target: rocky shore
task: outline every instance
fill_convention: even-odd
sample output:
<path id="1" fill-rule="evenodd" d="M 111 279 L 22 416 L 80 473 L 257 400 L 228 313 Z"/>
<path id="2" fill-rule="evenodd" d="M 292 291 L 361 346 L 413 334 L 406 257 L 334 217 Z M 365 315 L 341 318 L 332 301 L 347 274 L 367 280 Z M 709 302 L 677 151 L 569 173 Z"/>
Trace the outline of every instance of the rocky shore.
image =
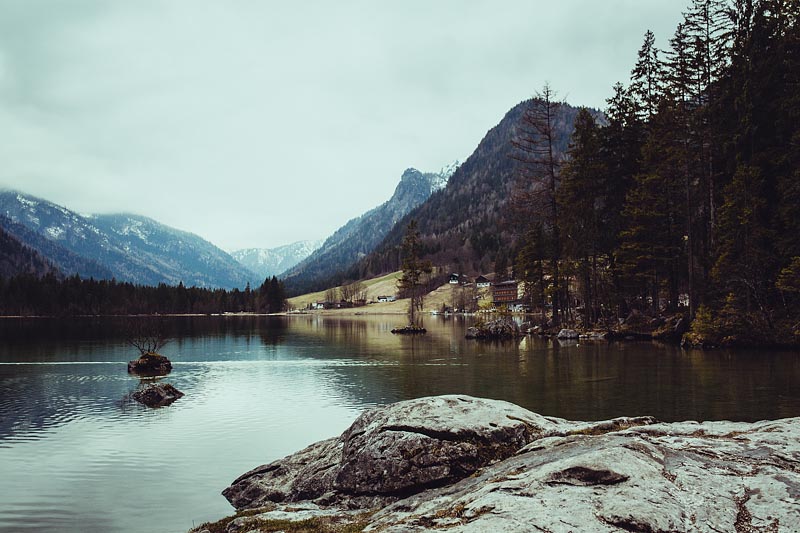
<path id="1" fill-rule="evenodd" d="M 409 400 L 364 412 L 341 436 L 317 443 L 301 451 L 241 475 L 223 493 L 238 511 L 234 516 L 196 528 L 194 532 L 331 531 L 417 532 L 444 529 L 455 532 L 517 531 L 570 532 L 800 532 L 800 418 L 752 423 L 730 422 L 702 422 L 661 423 L 649 417 L 623 418 L 599 422 L 578 422 L 542 416 L 506 402 L 454 395 Z"/>

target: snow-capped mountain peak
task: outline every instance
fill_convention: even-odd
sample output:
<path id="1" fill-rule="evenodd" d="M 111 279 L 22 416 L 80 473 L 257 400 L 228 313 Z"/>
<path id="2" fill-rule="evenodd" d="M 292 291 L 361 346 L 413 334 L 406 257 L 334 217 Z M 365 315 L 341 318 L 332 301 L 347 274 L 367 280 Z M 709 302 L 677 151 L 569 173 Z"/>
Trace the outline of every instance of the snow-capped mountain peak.
<path id="1" fill-rule="evenodd" d="M 291 268 L 310 255 L 323 244 L 324 240 L 305 240 L 273 248 L 252 248 L 237 250 L 230 254 L 244 266 L 253 271 L 264 279 L 281 273 Z"/>

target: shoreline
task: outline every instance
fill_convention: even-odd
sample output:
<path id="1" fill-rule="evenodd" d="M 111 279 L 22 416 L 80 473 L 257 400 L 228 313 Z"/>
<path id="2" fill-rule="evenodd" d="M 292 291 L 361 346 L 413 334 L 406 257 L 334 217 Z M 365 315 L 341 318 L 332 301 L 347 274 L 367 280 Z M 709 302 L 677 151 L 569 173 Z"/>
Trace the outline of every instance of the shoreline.
<path id="1" fill-rule="evenodd" d="M 793 495 L 800 485 L 800 417 L 756 422 L 707 421 L 662 423 L 650 417 L 624 417 L 592 423 L 541 416 L 509 402 L 449 394 L 404 401 L 364 411 L 344 433 L 242 474 L 222 493 L 237 510 L 237 514 L 193 528 L 190 533 L 297 530 L 325 533 L 337 531 L 398 533 L 450 529 L 464 533 L 491 531 L 656 531 L 800 531 L 800 501 Z"/>
<path id="2" fill-rule="evenodd" d="M 690 332 L 667 331 L 662 328 L 653 329 L 632 327 L 627 329 L 624 324 L 617 328 L 611 329 L 595 328 L 585 329 L 578 326 L 545 329 L 538 332 L 529 331 L 520 337 L 533 336 L 555 340 L 561 328 L 575 331 L 580 337 L 573 340 L 588 342 L 656 342 L 680 346 L 686 350 L 695 350 L 710 351 L 722 349 L 749 349 L 787 351 L 800 350 L 800 342 L 783 342 L 777 341 L 760 343 L 746 342 L 734 340 L 725 345 L 700 338 Z M 369 306 L 340 309 L 295 310 L 272 313 L 239 312 L 209 313 L 128 314 L 106 315 L 0 315 L 0 321 L 7 320 L 112 319 L 159 318 L 216 318 L 259 317 L 334 317 L 347 318 L 370 317 L 398 317 L 407 315 L 404 308 L 398 309 L 395 302 L 383 304 L 369 304 L 383 308 L 370 310 Z M 500 317 L 501 313 L 482 311 L 474 313 L 425 314 L 426 317 Z M 507 315 L 519 318 L 540 318 L 540 313 L 525 313 L 515 312 Z"/>

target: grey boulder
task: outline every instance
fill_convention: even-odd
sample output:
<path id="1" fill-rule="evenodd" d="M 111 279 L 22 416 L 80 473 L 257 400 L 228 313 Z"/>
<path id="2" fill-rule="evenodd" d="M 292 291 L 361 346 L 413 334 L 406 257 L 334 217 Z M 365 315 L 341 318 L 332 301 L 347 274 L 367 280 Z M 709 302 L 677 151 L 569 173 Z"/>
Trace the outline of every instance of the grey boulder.
<path id="1" fill-rule="evenodd" d="M 312 501 L 323 504 L 348 502 L 352 506 L 370 506 L 391 501 L 434 487 L 450 484 L 470 475 L 480 468 L 511 456 L 526 444 L 558 429 L 562 421 L 543 417 L 507 402 L 462 396 L 439 396 L 406 401 L 366 411 L 340 437 L 320 442 L 286 458 L 257 468 L 236 479 L 222 494 L 238 509 L 257 507 L 273 502 Z"/>

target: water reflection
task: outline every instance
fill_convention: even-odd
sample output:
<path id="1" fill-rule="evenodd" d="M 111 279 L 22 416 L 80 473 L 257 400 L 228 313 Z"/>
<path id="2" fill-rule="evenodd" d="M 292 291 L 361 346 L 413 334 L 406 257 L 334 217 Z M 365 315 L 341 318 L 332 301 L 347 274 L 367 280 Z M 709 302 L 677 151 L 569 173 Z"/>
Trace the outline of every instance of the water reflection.
<path id="1" fill-rule="evenodd" d="M 126 362 L 136 355 L 124 342 L 125 320 L 1 320 L 0 328 L 0 488 L 5 500 L 0 510 L 0 531 L 42 530 L 75 531 L 185 531 L 193 524 L 226 514 L 230 509 L 218 492 L 241 472 L 341 432 L 364 407 L 421 396 L 454 393 L 504 399 L 543 414 L 585 420 L 648 414 L 664 420 L 703 419 L 756 420 L 800 415 L 800 354 L 791 352 L 686 352 L 671 346 L 648 343 L 563 343 L 533 338 L 495 344 L 465 340 L 466 319 L 426 319 L 427 336 L 391 335 L 403 317 L 328 317 L 308 315 L 293 317 L 185 317 L 166 320 L 173 341 L 162 350 L 175 364 L 168 381 L 187 394 L 168 408 L 152 410 L 121 400 L 140 384 L 126 372 Z M 140 505 L 119 507 L 118 501 L 129 501 L 134 492 Z"/>

